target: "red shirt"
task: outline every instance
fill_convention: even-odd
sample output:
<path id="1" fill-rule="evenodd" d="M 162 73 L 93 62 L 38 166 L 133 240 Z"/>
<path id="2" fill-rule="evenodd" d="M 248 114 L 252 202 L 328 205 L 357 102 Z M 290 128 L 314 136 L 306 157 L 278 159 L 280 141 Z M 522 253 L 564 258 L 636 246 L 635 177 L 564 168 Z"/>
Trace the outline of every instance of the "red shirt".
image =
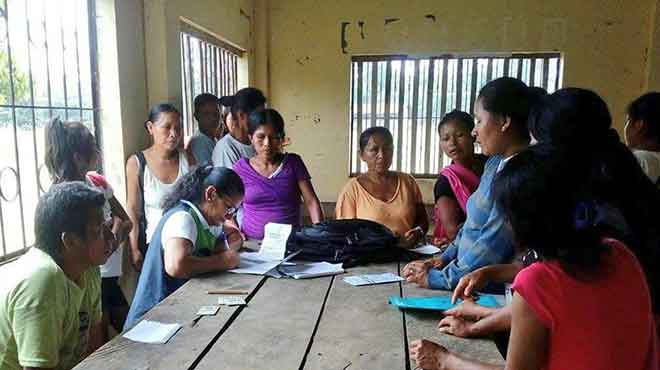
<path id="1" fill-rule="evenodd" d="M 619 240 L 605 239 L 605 243 L 611 246 L 610 252 L 603 257 L 603 274 L 590 280 L 577 280 L 565 272 L 557 262 L 537 262 L 522 270 L 515 279 L 513 288 L 526 302 L 549 331 L 548 361 L 543 369 L 552 370 L 583 370 L 659 370 L 658 343 L 652 311 L 650 295 L 643 271 L 634 255 Z"/>

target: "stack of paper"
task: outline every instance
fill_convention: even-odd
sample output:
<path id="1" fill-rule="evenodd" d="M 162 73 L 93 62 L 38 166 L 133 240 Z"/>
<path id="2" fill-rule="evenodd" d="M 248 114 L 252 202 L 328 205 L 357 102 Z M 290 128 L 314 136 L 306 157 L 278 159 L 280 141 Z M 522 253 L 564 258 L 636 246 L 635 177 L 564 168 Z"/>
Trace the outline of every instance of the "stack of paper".
<path id="1" fill-rule="evenodd" d="M 380 274 L 369 274 L 350 276 L 343 278 L 344 281 L 349 284 L 354 286 L 358 286 L 378 284 L 389 283 L 403 281 L 404 279 L 392 273 L 382 273 Z"/>
<path id="2" fill-rule="evenodd" d="M 154 321 L 143 320 L 122 336 L 128 339 L 138 342 L 153 344 L 165 344 L 181 327 L 181 325 L 177 323 L 171 324 L 166 324 Z"/>
<path id="3" fill-rule="evenodd" d="M 278 270 L 282 273 L 295 279 L 301 279 L 310 278 L 333 275 L 344 273 L 344 270 L 341 263 L 333 264 L 326 262 L 318 262 L 316 263 L 311 263 L 284 265 L 280 266 Z"/>
<path id="4" fill-rule="evenodd" d="M 459 299 L 456 304 L 451 304 L 451 296 L 418 297 L 407 297 L 403 298 L 396 296 L 391 296 L 389 299 L 389 303 L 398 307 L 403 308 L 415 309 L 436 310 L 443 311 L 451 309 L 463 301 Z M 486 307 L 495 308 L 499 307 L 499 305 L 494 297 L 490 295 L 480 295 L 476 301 L 477 304 Z"/>

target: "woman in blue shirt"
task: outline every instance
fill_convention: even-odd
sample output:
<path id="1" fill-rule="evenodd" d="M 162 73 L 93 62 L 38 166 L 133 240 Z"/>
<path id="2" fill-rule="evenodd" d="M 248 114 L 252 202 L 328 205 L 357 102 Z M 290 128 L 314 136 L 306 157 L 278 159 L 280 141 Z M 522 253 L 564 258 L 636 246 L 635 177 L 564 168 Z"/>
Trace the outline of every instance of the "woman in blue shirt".
<path id="1" fill-rule="evenodd" d="M 546 92 L 536 88 L 530 88 L 520 80 L 508 77 L 502 77 L 487 83 L 481 90 L 475 105 L 474 113 L 476 124 L 472 133 L 481 147 L 482 153 L 490 157 L 486 163 L 479 187 L 468 200 L 466 221 L 454 240 L 438 259 L 412 262 L 405 266 L 403 274 L 407 281 L 416 283 L 421 287 L 450 290 L 454 288 L 462 276 L 474 270 L 484 266 L 506 262 L 513 257 L 513 248 L 511 231 L 505 226 L 504 219 L 497 208 L 491 195 L 491 185 L 496 175 L 510 158 L 528 147 L 530 140 L 527 121 L 531 106 Z"/>

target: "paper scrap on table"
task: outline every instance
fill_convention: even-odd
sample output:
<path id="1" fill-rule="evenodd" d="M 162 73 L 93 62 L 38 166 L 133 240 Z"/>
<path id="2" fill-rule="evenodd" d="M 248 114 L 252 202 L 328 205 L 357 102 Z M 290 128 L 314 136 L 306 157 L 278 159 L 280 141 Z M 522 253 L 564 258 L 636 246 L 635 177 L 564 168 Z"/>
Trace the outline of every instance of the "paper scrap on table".
<path id="1" fill-rule="evenodd" d="M 451 304 L 451 296 L 445 296 L 421 297 L 407 297 L 389 296 L 389 303 L 400 308 L 416 309 L 445 311 L 454 307 L 462 302 L 462 300 L 458 299 L 456 304 Z M 476 301 L 477 304 L 485 307 L 494 308 L 500 307 L 494 296 L 488 295 L 480 295 Z"/>
<path id="2" fill-rule="evenodd" d="M 223 296 L 218 298 L 218 304 L 221 305 L 233 306 L 240 305 L 245 305 L 247 304 L 244 297 L 234 296 Z"/>
<path id="3" fill-rule="evenodd" d="M 128 339 L 138 342 L 153 344 L 164 344 L 182 327 L 179 323 L 168 324 L 147 320 L 143 320 L 122 336 Z"/>
<path id="4" fill-rule="evenodd" d="M 411 251 L 416 253 L 428 255 L 432 255 L 440 252 L 442 250 L 441 249 L 433 245 L 429 244 L 425 245 L 424 245 L 417 248 L 411 249 Z"/>
<path id="5" fill-rule="evenodd" d="M 295 279 L 302 279 L 334 275 L 344 273 L 344 270 L 341 263 L 333 264 L 326 262 L 314 262 L 316 263 L 287 264 L 279 267 L 280 272 Z"/>
<path id="6" fill-rule="evenodd" d="M 270 261 L 283 260 L 285 255 L 287 242 L 292 230 L 292 225 L 288 224 L 267 223 L 264 228 L 264 236 L 259 253 L 262 260 Z"/>
<path id="7" fill-rule="evenodd" d="M 210 305 L 208 306 L 203 306 L 198 310 L 197 315 L 202 316 L 211 316 L 216 315 L 220 307 L 217 305 Z"/>
<path id="8" fill-rule="evenodd" d="M 381 273 L 379 274 L 367 274 L 359 275 L 344 277 L 343 280 L 347 283 L 353 286 L 358 286 L 378 284 L 390 283 L 403 281 L 404 279 L 392 273 Z"/>
<path id="9" fill-rule="evenodd" d="M 282 260 L 277 260 L 273 261 L 269 260 L 264 260 L 260 253 L 256 252 L 243 252 L 239 254 L 240 258 L 239 266 L 237 268 L 227 271 L 234 273 L 265 275 L 274 269 L 279 265 L 295 257 L 300 251 L 291 254 Z"/>

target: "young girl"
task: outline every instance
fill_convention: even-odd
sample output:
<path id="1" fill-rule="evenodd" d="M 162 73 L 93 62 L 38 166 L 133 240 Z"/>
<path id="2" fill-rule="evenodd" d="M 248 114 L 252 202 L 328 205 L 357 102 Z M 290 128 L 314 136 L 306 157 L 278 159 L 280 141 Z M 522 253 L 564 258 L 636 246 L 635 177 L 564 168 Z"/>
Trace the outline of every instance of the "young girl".
<path id="1" fill-rule="evenodd" d="M 243 240 L 234 243 L 228 242 L 220 236 L 220 226 L 235 213 L 244 196 L 244 187 L 239 176 L 231 169 L 208 165 L 198 167 L 184 176 L 177 182 L 175 187 L 165 198 L 162 203 L 164 214 L 160 219 L 152 237 L 150 246 L 147 251 L 134 298 L 126 322 L 125 328 L 129 328 L 149 310 L 179 288 L 190 278 L 201 273 L 226 270 L 236 267 L 239 262 L 238 249 Z"/>
<path id="2" fill-rule="evenodd" d="M 454 240 L 466 217 L 467 200 L 477 188 L 484 168 L 486 157 L 474 152 L 474 139 L 471 135 L 474 125 L 474 120 L 468 113 L 454 109 L 443 117 L 438 126 L 438 132 L 440 139 L 440 146 L 442 150 L 452 161 L 450 165 L 442 169 L 434 187 L 435 204 L 434 211 L 435 228 L 433 235 L 433 245 L 443 245 Z"/>
<path id="3" fill-rule="evenodd" d="M 128 308 L 127 303 L 118 285 L 118 278 L 122 273 L 121 261 L 122 251 L 120 245 L 128 240 L 128 235 L 132 228 L 132 224 L 126 212 L 113 194 L 113 190 L 102 175 L 95 172 L 100 154 L 93 135 L 81 122 L 62 122 L 59 118 L 55 118 L 46 127 L 46 149 L 45 162 L 54 183 L 58 183 L 70 181 L 84 181 L 102 191 L 105 195 L 104 216 L 114 235 L 113 243 L 108 260 L 100 269 L 102 280 L 103 332 L 109 323 L 119 332 L 122 328 Z"/>

